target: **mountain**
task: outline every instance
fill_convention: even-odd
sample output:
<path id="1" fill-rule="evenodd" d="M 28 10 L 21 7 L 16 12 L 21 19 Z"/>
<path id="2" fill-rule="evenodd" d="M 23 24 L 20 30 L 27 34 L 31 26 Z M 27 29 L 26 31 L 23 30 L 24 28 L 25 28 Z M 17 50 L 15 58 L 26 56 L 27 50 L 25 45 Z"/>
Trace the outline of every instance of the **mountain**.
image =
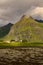
<path id="1" fill-rule="evenodd" d="M 2 38 L 8 34 L 13 24 L 10 23 L 2 27 L 0 27 L 0 40 Z"/>
<path id="2" fill-rule="evenodd" d="M 25 39 L 30 42 L 39 42 L 43 41 L 43 23 L 38 22 L 34 20 L 30 15 L 29 19 L 28 17 L 24 15 L 19 22 L 17 22 L 14 26 L 14 30 L 15 32 L 14 33 L 16 38 L 23 39 Z"/>
<path id="3" fill-rule="evenodd" d="M 38 22 L 43 23 L 43 20 L 40 20 L 34 19 Z"/>
<path id="4" fill-rule="evenodd" d="M 21 21 L 19 21 L 15 24 L 11 26 L 9 26 L 9 24 L 5 26 L 3 28 L 5 27 L 5 30 L 8 30 L 6 31 L 4 31 L 4 29 L 1 28 L 3 32 L 6 32 L 4 33 L 8 32 L 7 33 L 7 35 L 3 34 L 5 36 L 1 37 L 0 38 L 0 39 L 7 40 L 19 40 L 17 41 L 25 39 L 26 40 L 30 42 L 43 42 L 43 23 L 38 22 L 31 17 L 32 16 L 28 17 L 24 15 L 25 16 L 21 16 L 23 17 L 19 20 Z M 2 34 L 1 32 L 0 35 Z"/>

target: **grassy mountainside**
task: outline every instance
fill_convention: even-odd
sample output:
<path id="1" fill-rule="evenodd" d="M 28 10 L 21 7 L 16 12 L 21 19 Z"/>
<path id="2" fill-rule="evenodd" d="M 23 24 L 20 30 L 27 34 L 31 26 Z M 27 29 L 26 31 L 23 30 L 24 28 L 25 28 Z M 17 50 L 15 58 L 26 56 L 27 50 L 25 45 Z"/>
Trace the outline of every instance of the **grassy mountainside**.
<path id="1" fill-rule="evenodd" d="M 29 17 L 23 16 L 19 22 L 14 25 L 14 32 L 15 30 L 14 35 L 16 38 L 17 39 L 25 39 L 30 42 L 42 42 L 43 40 L 43 23 L 40 23 L 36 21 L 31 17 L 27 18 Z"/>
<path id="2" fill-rule="evenodd" d="M 24 39 L 30 42 L 43 42 L 43 23 L 38 22 L 36 21 L 31 17 L 28 18 L 27 16 L 23 16 L 20 21 L 19 21 L 11 27 L 9 33 L 3 37 L 1 38 L 0 36 L 0 39 L 9 40 L 23 40 Z M 8 29 L 10 28 L 8 27 L 7 27 Z M 6 30 L 7 30 L 7 29 L 6 28 Z"/>

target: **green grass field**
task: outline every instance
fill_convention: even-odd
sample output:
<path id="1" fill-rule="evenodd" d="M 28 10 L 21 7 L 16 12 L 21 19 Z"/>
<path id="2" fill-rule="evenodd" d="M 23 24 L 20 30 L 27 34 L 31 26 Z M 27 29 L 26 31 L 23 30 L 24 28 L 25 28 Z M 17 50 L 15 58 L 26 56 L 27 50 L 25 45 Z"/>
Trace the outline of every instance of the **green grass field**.
<path id="1" fill-rule="evenodd" d="M 43 47 L 43 43 L 39 43 L 35 42 L 33 43 L 23 42 L 25 43 L 21 42 L 17 42 L 9 43 L 0 42 L 0 48 L 9 48 L 20 47 L 31 47 L 29 46 L 34 47 Z"/>

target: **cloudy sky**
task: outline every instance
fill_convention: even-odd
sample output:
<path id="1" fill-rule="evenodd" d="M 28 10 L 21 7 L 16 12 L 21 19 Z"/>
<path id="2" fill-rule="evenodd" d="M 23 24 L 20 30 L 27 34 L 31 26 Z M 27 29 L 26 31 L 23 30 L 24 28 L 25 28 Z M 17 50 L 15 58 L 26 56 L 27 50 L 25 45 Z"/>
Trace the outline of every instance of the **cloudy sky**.
<path id="1" fill-rule="evenodd" d="M 34 17 L 35 18 L 39 18 L 43 19 L 43 0 L 0 0 L 0 26 L 3 25 L 4 25 L 10 22 L 14 23 L 18 21 L 21 17 L 24 13 L 25 14 L 29 16 L 30 15 Z M 33 12 L 34 12 L 34 13 L 33 14 Z"/>

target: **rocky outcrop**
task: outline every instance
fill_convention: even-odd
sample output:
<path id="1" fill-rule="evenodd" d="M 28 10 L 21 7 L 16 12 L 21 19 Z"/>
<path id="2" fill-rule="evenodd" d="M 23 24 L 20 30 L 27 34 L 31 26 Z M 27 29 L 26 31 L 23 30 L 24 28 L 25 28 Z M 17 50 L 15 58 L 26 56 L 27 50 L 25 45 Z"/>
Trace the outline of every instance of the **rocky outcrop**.
<path id="1" fill-rule="evenodd" d="M 38 48 L 34 47 L 36 48 L 31 47 L 33 48 L 30 47 L 28 48 L 20 48 L 8 49 L 0 49 L 0 65 L 43 65 L 43 48 Z"/>

